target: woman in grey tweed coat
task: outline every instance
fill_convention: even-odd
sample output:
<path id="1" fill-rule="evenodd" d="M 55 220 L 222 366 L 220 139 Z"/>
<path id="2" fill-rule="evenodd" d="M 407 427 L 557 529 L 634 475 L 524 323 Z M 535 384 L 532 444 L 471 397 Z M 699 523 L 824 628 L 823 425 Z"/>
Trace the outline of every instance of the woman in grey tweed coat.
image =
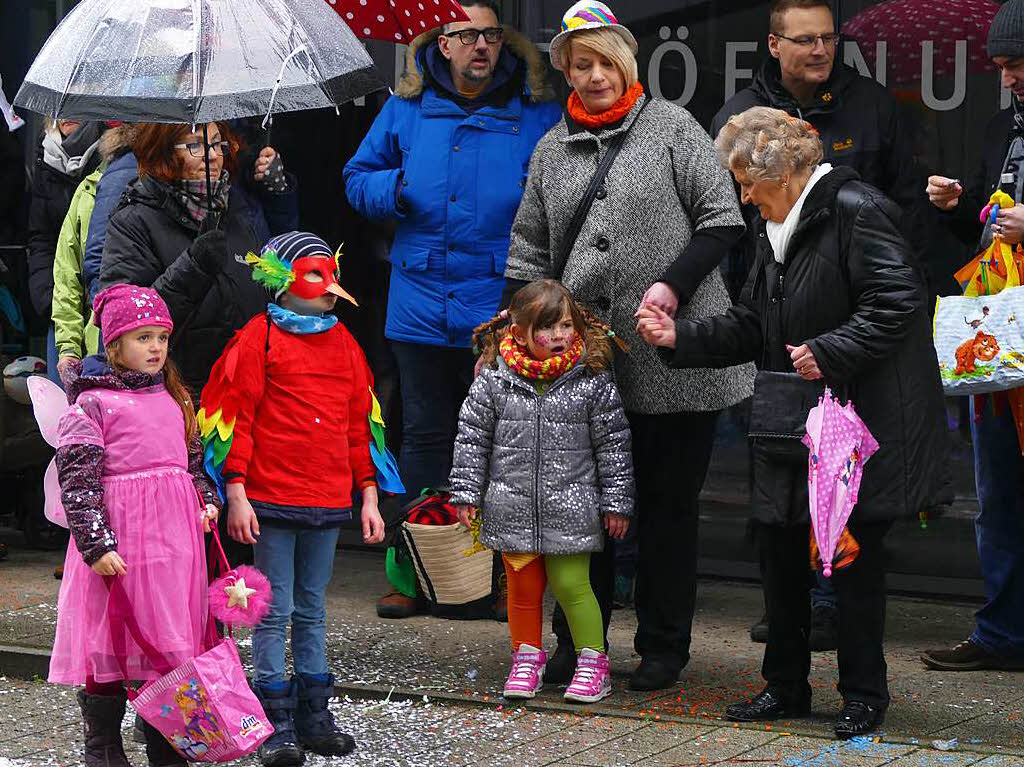
<path id="1" fill-rule="evenodd" d="M 717 414 L 752 394 L 753 368 L 669 370 L 636 333 L 635 312 L 647 301 L 678 317 L 698 319 L 723 313 L 731 304 L 717 266 L 745 229 L 731 180 L 717 162 L 708 134 L 687 111 L 668 102 L 647 99 L 637 81 L 636 41 L 603 4 L 588 0 L 570 8 L 550 49 L 553 65 L 564 72 L 572 89 L 567 116 L 538 143 L 531 160 L 525 192 L 514 224 L 505 274 L 511 289 L 536 279 L 557 278 L 629 344 L 631 350 L 616 360 L 615 373 L 632 431 L 639 547 L 635 599 L 639 624 L 634 646 L 643 659 L 630 678 L 631 689 L 659 689 L 673 684 L 690 657 L 690 634 L 696 596 L 698 497 L 708 469 Z M 629 131 L 574 244 L 565 241 L 571 219 L 611 139 Z M 556 613 L 554 629 L 559 636 L 558 651 L 549 659 L 546 680 L 555 681 L 571 674 L 572 646 L 563 618 Z M 604 555 L 592 558 L 592 581 L 607 618 L 610 612 L 613 559 L 608 545 Z"/>

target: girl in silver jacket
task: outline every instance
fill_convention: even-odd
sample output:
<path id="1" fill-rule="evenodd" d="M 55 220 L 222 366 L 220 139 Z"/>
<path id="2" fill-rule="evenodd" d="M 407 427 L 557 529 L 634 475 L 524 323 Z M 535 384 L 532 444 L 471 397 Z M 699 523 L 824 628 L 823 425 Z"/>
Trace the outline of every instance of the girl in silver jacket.
<path id="1" fill-rule="evenodd" d="M 634 486 L 629 427 L 611 371 L 610 329 L 573 300 L 566 288 L 555 280 L 537 280 L 518 290 L 506 313 L 477 328 L 474 341 L 485 362 L 461 409 L 450 482 L 461 520 L 469 526 L 480 511 L 480 543 L 501 552 L 508 579 L 509 626 L 514 654 L 503 694 L 508 698 L 532 698 L 541 687 L 546 659 L 541 640 L 544 591 L 547 583 L 566 614 L 578 656 L 575 674 L 564 699 L 589 704 L 612 693 L 601 612 L 589 581 L 589 555 L 604 548 L 604 529 L 614 538 L 624 537 L 633 511 Z"/>

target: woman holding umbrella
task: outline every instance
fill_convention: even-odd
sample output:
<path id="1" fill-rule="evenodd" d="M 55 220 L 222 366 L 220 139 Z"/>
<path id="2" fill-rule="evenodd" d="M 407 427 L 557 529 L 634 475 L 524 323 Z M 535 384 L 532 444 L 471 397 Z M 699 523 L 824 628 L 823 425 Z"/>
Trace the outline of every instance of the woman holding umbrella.
<path id="1" fill-rule="evenodd" d="M 263 247 L 253 221 L 261 214 L 253 210 L 244 196 L 232 188 L 239 172 L 236 159 L 240 146 L 224 122 L 194 128 L 181 124 L 144 124 L 138 130 L 134 147 L 140 177 L 129 185 L 120 207 L 109 220 L 100 273 L 100 289 L 116 283 L 152 285 L 167 302 L 177 329 L 171 352 L 188 385 L 197 393 L 206 381 L 211 367 L 234 332 L 266 307 L 266 292 L 251 280 L 251 269 L 236 258 Z M 284 172 L 279 156 L 262 153 L 251 172 L 263 191 L 260 198 L 268 220 L 276 210 L 295 210 L 295 184 Z"/>
<path id="2" fill-rule="evenodd" d="M 913 516 L 937 503 L 944 487 L 945 423 L 942 394 L 922 281 L 898 228 L 898 212 L 894 204 L 848 169 L 821 164 L 822 146 L 812 125 L 777 110 L 757 106 L 730 119 L 714 143 L 721 163 L 733 173 L 745 203 L 757 205 L 761 215 L 757 257 L 739 303 L 721 315 L 702 320 L 672 319 L 655 306 L 640 309 L 638 330 L 673 367 L 720 367 L 753 360 L 759 365 L 751 424 L 766 418 L 766 432 L 802 424 L 818 393 L 811 387 L 822 379 L 850 400 L 881 447 L 864 465 L 859 499 L 849 519 L 849 530 L 861 549 L 853 563 L 833 572 L 841 603 L 838 651 L 839 689 L 845 704 L 834 729 L 839 738 L 865 734 L 881 723 L 889 702 L 883 644 L 885 585 L 882 539 L 894 520 Z M 779 440 L 755 440 L 753 507 L 770 630 L 762 669 L 767 685 L 756 698 L 727 707 L 729 719 L 751 721 L 806 715 L 810 708 L 810 654 L 808 646 L 810 571 L 807 450 L 786 451 Z"/>

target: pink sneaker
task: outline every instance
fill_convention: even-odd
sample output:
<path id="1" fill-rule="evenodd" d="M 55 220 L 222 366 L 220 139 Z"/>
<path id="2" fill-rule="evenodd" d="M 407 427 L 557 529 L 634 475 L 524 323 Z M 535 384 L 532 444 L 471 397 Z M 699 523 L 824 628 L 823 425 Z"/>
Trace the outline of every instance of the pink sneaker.
<path id="1" fill-rule="evenodd" d="M 527 644 L 522 644 L 517 652 L 513 653 L 511 669 L 503 690 L 503 697 L 508 698 L 524 699 L 533 698 L 542 687 L 543 675 L 547 658 L 546 653 L 542 650 Z"/>
<path id="2" fill-rule="evenodd" d="M 564 700 L 585 703 L 591 703 L 596 702 L 610 695 L 612 691 L 608 655 L 585 647 L 578 658 L 575 674 L 564 695 Z"/>

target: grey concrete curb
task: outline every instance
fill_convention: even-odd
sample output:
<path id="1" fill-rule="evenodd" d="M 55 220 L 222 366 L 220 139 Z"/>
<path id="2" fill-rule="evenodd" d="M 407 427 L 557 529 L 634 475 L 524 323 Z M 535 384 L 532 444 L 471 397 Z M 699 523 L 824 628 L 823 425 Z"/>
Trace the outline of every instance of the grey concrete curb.
<path id="1" fill-rule="evenodd" d="M 352 683 L 335 683 L 334 695 L 377 700 L 437 701 L 493 709 L 523 708 L 528 711 L 565 713 L 583 716 L 599 716 L 667 723 L 748 730 L 763 732 L 767 730 L 780 735 L 796 735 L 828 740 L 819 730 L 797 726 L 782 726 L 778 724 L 735 723 L 722 720 L 666 714 L 653 715 L 600 704 L 582 706 L 545 700 L 533 700 L 510 702 L 499 696 L 476 696 L 450 692 L 414 690 L 406 688 Z M 47 650 L 9 645 L 0 645 L 0 675 L 30 681 L 41 678 L 45 679 L 48 673 L 50 654 Z M 1024 756 L 1024 749 L 1001 747 L 991 744 L 964 743 L 947 752 L 929 748 L 931 740 L 927 738 L 920 739 L 902 736 L 882 736 L 878 742 L 911 746 L 944 754 L 963 752 L 990 755 L 1011 755 Z"/>

